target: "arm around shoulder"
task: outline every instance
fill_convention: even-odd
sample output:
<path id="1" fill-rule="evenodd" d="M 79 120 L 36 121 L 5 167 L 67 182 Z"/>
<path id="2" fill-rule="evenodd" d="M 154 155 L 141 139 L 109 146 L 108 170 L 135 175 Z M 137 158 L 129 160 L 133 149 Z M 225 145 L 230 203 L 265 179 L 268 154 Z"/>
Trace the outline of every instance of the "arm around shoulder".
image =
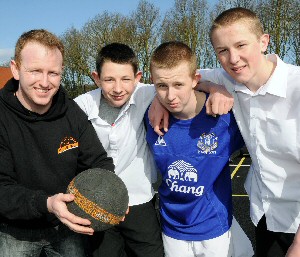
<path id="1" fill-rule="evenodd" d="M 211 82 L 205 81 L 207 82 L 200 82 L 199 85 L 199 89 L 205 92 L 209 92 L 209 96 L 206 102 L 206 111 L 208 115 L 218 115 L 227 114 L 232 108 L 234 103 L 234 99 L 232 95 L 228 92 L 224 86 L 220 85 Z"/>
<path id="2" fill-rule="evenodd" d="M 219 69 L 211 69 L 213 70 L 205 69 L 201 69 L 197 71 L 201 74 L 202 79 L 198 82 L 197 89 L 207 93 L 209 93 L 209 97 L 206 103 L 206 108 L 207 114 L 212 115 L 218 115 L 227 114 L 232 108 L 234 103 L 234 99 L 232 95 L 227 91 L 224 85 L 220 85 L 218 79 L 218 73 Z"/>
<path id="3" fill-rule="evenodd" d="M 148 115 L 149 121 L 154 130 L 157 134 L 161 136 L 165 134 L 160 130 L 162 129 L 166 132 L 168 131 L 169 119 L 169 112 L 159 101 L 157 97 L 158 96 L 155 96 L 149 108 Z"/>

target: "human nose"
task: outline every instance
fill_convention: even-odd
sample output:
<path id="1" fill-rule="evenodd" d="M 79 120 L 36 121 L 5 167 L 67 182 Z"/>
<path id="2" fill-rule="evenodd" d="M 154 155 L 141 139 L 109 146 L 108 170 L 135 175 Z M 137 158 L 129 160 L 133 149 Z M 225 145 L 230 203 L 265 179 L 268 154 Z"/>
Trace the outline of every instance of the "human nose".
<path id="1" fill-rule="evenodd" d="M 234 64 L 238 62 L 240 59 L 240 55 L 239 57 L 238 51 L 234 50 L 231 50 L 230 53 L 230 63 Z"/>
<path id="2" fill-rule="evenodd" d="M 113 89 L 115 93 L 121 93 L 122 91 L 122 84 L 120 83 L 123 83 L 119 80 L 116 80 L 115 85 L 114 83 L 114 88 Z"/>
<path id="3" fill-rule="evenodd" d="M 168 91 L 167 97 L 169 101 L 173 101 L 174 100 L 176 96 L 175 95 L 174 89 L 171 87 L 170 88 L 169 86 Z"/>
<path id="4" fill-rule="evenodd" d="M 49 78 L 48 74 L 40 73 L 39 75 L 40 79 L 39 77 L 40 81 L 40 85 L 44 87 L 48 87 L 49 83 Z"/>

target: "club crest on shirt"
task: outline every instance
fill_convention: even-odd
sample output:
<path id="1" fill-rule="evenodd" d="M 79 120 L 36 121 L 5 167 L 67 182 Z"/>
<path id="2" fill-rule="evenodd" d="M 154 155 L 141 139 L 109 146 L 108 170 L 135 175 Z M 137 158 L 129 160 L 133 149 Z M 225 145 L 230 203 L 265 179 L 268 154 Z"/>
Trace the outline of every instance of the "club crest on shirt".
<path id="1" fill-rule="evenodd" d="M 167 173 L 167 178 L 164 180 L 171 191 L 180 193 L 189 194 L 193 194 L 196 196 L 200 196 L 202 195 L 204 190 L 204 186 L 195 186 L 195 183 L 198 182 L 198 173 L 197 171 L 191 164 L 186 162 L 182 160 L 177 160 L 170 165 L 168 166 Z"/>
<path id="2" fill-rule="evenodd" d="M 158 136 L 157 141 L 156 139 L 155 145 L 160 146 L 167 146 L 167 145 L 163 137 L 164 136 Z"/>
<path id="3" fill-rule="evenodd" d="M 199 138 L 197 145 L 197 147 L 201 150 L 198 150 L 198 153 L 211 154 L 216 154 L 216 151 L 214 151 L 218 146 L 218 137 L 213 133 L 208 133 L 210 134 L 203 133 Z"/>

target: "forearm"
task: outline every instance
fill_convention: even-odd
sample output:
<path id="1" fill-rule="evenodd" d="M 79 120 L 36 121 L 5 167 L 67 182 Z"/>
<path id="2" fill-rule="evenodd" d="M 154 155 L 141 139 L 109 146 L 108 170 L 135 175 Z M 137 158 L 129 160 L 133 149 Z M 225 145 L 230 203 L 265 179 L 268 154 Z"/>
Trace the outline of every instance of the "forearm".
<path id="1" fill-rule="evenodd" d="M 11 220 L 31 220 L 39 218 L 48 213 L 46 203 L 47 196 L 45 192 L 41 191 L 37 191 L 28 189 L 20 185 L 15 185 L 6 183 L 3 179 L 1 179 L 0 188 L 0 197 L 1 201 L 0 206 L 0 215 L 5 218 Z"/>
<path id="2" fill-rule="evenodd" d="M 221 90 L 226 90 L 224 86 L 208 81 L 199 81 L 196 88 L 197 90 L 202 91 L 208 93 L 213 93 L 217 92 Z"/>

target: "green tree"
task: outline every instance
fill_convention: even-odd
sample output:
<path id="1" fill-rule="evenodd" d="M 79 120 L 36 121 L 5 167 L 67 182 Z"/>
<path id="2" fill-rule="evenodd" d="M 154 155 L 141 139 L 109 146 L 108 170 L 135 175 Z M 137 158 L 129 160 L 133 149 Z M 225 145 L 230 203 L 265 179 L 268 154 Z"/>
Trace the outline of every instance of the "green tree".
<path id="1" fill-rule="evenodd" d="M 206 0 L 175 0 L 174 7 L 165 14 L 162 25 L 162 41 L 178 40 L 183 42 L 190 46 L 191 48 L 196 54 L 198 61 L 200 67 L 214 67 L 215 58 L 209 40 L 208 31 L 210 24 L 209 11 L 208 5 Z"/>
<path id="2" fill-rule="evenodd" d="M 64 71 L 62 77 L 62 82 L 71 97 L 74 97 L 86 91 L 85 87 L 89 82 L 91 77 L 90 76 L 88 64 L 85 57 L 86 53 L 83 47 L 83 39 L 81 33 L 74 28 L 71 28 L 64 33 L 61 38 L 64 44 L 65 48 Z"/>
<path id="3" fill-rule="evenodd" d="M 99 14 L 85 24 L 83 28 L 81 33 L 84 39 L 83 45 L 86 50 L 87 56 L 86 56 L 89 66 L 90 70 L 95 70 L 95 60 L 98 52 L 101 48 L 107 44 L 118 41 L 119 42 L 126 40 L 127 36 L 123 36 L 122 28 L 128 23 L 128 18 L 120 14 L 116 14 L 105 12 L 103 14 Z"/>
<path id="4" fill-rule="evenodd" d="M 150 61 L 150 57 L 154 49 L 159 43 L 160 29 L 159 25 L 160 20 L 159 9 L 145 0 L 141 0 L 136 10 L 132 16 L 132 22 L 134 25 L 134 33 L 133 37 L 134 41 L 130 44 L 135 51 L 138 57 L 139 61 L 140 68 L 143 72 L 143 76 L 142 80 L 146 83 L 150 83 L 150 72 L 149 67 Z"/>
<path id="5" fill-rule="evenodd" d="M 274 53 L 278 54 L 281 58 L 291 63 L 295 63 L 293 56 L 296 54 L 293 48 L 297 42 L 295 39 L 297 39 L 297 34 L 299 37 L 299 32 L 296 32 L 299 27 L 299 11 L 300 7 L 299 0 L 261 0 L 258 5 L 256 11 L 261 19 L 265 29 L 266 33 L 270 34 L 270 42 L 268 50 L 270 53 Z"/>
<path id="6" fill-rule="evenodd" d="M 62 36 L 66 51 L 64 72 L 62 81 L 66 88 L 73 97 L 92 88 L 93 82 L 90 72 L 95 69 L 95 59 L 100 48 L 109 43 L 116 42 L 128 44 L 136 53 L 139 60 L 140 68 L 144 75 L 143 82 L 150 82 L 149 61 L 154 48 L 162 42 L 173 40 L 178 40 L 187 43 L 197 55 L 198 66 L 210 68 L 219 66 L 217 59 L 209 39 L 209 29 L 214 18 L 226 9 L 239 6 L 251 9 L 257 13 L 263 23 L 266 33 L 270 34 L 270 45 L 267 51 L 276 53 L 287 62 L 300 65 L 300 0 L 221 0 L 210 9 L 206 0 L 174 0 L 174 5 L 164 16 L 161 21 L 159 8 L 145 0 L 141 0 L 135 10 L 127 16 L 116 13 L 100 13 L 86 23 L 80 31 L 73 28 L 68 29 Z"/>

